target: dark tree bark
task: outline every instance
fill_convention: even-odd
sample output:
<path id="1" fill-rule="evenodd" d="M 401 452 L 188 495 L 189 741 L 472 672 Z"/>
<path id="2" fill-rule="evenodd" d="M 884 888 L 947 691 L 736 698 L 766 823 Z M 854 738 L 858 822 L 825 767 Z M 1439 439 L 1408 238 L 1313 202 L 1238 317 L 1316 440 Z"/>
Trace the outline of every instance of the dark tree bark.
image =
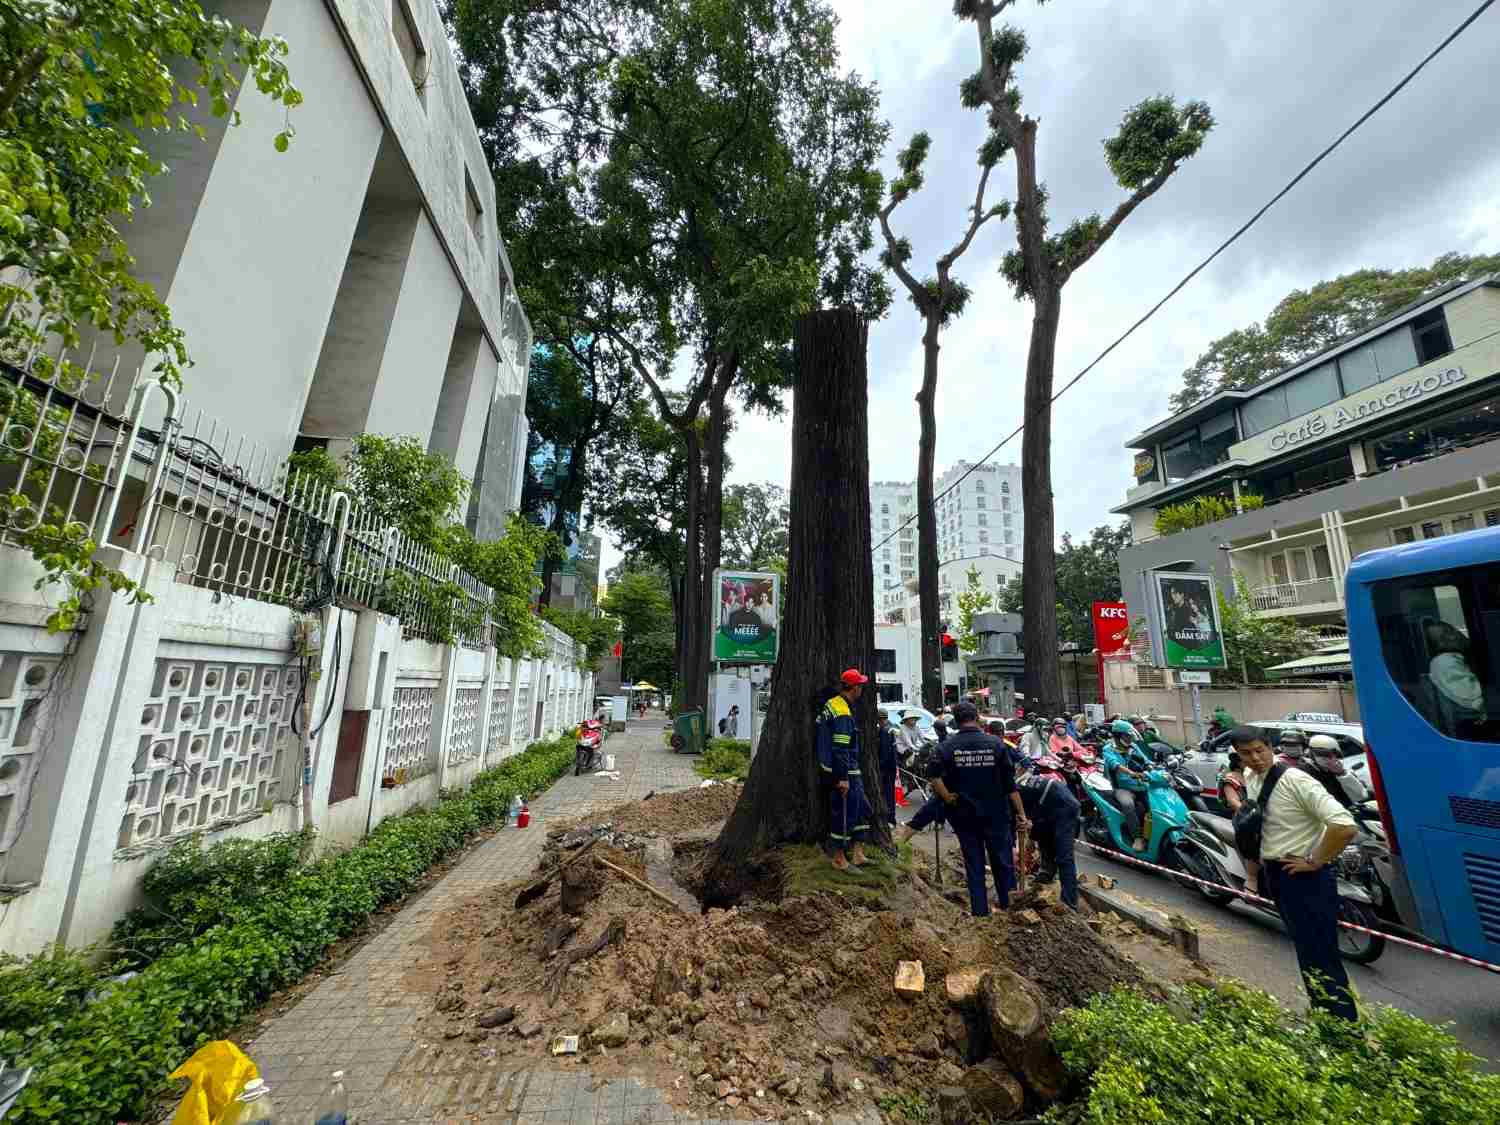
<path id="1" fill-rule="evenodd" d="M 718 591 L 713 586 L 713 571 L 721 565 L 722 551 L 723 498 L 728 419 L 727 395 L 737 373 L 737 359 L 732 355 L 718 357 L 708 404 L 705 477 L 701 505 L 701 538 L 702 548 L 700 608 L 702 619 L 688 626 L 697 630 L 701 638 L 698 660 L 692 670 L 694 683 L 692 694 L 706 706 L 712 659 L 710 638 L 718 600 Z"/>
<path id="2" fill-rule="evenodd" d="M 754 867 L 755 856 L 768 848 L 788 842 L 821 841 L 827 834 L 828 814 L 814 749 L 815 699 L 849 666 L 869 670 L 873 665 L 874 591 L 868 497 L 867 324 L 852 308 L 809 312 L 796 324 L 788 574 L 780 654 L 772 675 L 769 707 L 747 784 L 711 855 L 704 884 L 704 903 L 715 906 L 733 902 L 753 886 L 762 873 Z M 872 691 L 859 704 L 864 785 L 873 811 L 872 842 L 889 843 L 880 784 Z"/>
<path id="3" fill-rule="evenodd" d="M 698 671 L 701 665 L 706 665 L 706 630 L 698 627 L 705 621 L 703 596 L 702 541 L 703 463 L 704 448 L 702 435 L 694 425 L 684 431 L 687 461 L 684 568 L 682 586 L 682 627 L 680 631 L 681 648 L 677 664 L 682 680 L 680 709 L 703 708 L 706 704 L 706 680 L 700 681 Z"/>
<path id="4" fill-rule="evenodd" d="M 921 672 L 923 706 L 934 713 L 943 706 L 943 687 L 938 590 L 938 561 L 934 485 L 936 428 L 934 399 L 938 375 L 939 337 L 939 315 L 934 309 L 925 315 L 923 381 L 916 397 L 919 408 L 919 448 L 917 482 L 918 504 L 918 568 Z"/>
<path id="5" fill-rule="evenodd" d="M 1026 377 L 1022 457 L 1023 551 L 1024 596 L 1022 649 L 1024 656 L 1029 712 L 1035 699 L 1046 714 L 1059 712 L 1061 674 L 1058 647 L 1054 502 L 1051 486 L 1051 433 L 1054 362 L 1062 291 L 1050 289 L 1036 295 Z"/>

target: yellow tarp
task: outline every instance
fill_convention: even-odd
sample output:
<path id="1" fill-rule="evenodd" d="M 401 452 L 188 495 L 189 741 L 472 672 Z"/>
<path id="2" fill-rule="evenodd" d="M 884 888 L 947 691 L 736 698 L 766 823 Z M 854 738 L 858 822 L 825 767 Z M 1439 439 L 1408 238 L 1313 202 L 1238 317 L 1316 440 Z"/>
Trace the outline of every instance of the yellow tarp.
<path id="1" fill-rule="evenodd" d="M 187 1078 L 192 1083 L 180 1102 L 172 1125 L 216 1125 L 249 1080 L 259 1077 L 258 1067 L 239 1048 L 229 1041 L 212 1041 L 201 1048 L 168 1077 L 174 1079 Z"/>

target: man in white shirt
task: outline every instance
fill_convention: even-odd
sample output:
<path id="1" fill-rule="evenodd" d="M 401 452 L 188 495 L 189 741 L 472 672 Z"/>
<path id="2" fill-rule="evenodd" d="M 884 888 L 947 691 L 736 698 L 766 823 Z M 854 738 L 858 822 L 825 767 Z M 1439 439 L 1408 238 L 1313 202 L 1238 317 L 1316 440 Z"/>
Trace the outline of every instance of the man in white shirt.
<path id="1" fill-rule="evenodd" d="M 1338 946 L 1338 892 L 1332 864 L 1356 833 L 1353 818 L 1312 776 L 1300 769 L 1277 763 L 1267 735 L 1260 728 L 1246 726 L 1233 729 L 1229 739 L 1245 770 L 1248 801 L 1256 801 L 1272 777 L 1276 778 L 1262 816 L 1260 883 L 1274 901 L 1297 951 L 1299 966 L 1312 1003 L 1334 1015 L 1354 1021 L 1358 1016 Z"/>

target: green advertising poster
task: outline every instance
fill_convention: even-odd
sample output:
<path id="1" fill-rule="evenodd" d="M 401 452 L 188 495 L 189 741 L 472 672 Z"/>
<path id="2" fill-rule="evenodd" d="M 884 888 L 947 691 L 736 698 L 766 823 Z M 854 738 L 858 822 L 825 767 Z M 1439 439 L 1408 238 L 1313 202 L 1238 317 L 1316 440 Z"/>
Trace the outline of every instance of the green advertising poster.
<path id="1" fill-rule="evenodd" d="M 712 649 L 712 661 L 728 663 L 773 663 L 776 659 L 779 623 L 777 616 L 779 576 L 774 573 L 727 571 L 717 571 L 715 585 L 718 593 Z"/>
<path id="2" fill-rule="evenodd" d="M 1226 658 L 1213 579 L 1211 575 L 1159 572 L 1154 575 L 1156 580 L 1163 652 L 1166 666 L 1181 669 L 1221 669 L 1226 667 Z"/>

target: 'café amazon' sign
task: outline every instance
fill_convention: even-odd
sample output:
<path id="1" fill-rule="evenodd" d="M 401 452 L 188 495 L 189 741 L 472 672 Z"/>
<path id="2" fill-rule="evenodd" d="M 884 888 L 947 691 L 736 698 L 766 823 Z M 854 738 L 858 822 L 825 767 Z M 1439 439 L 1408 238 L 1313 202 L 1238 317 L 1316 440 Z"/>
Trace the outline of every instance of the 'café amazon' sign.
<path id="1" fill-rule="evenodd" d="M 1472 380 L 1461 366 L 1448 366 L 1412 373 L 1383 382 L 1304 415 L 1291 422 L 1256 435 L 1230 448 L 1229 456 L 1249 462 L 1279 454 L 1361 425 L 1391 411 L 1398 411 L 1410 404 L 1445 394 L 1452 389 Z"/>

